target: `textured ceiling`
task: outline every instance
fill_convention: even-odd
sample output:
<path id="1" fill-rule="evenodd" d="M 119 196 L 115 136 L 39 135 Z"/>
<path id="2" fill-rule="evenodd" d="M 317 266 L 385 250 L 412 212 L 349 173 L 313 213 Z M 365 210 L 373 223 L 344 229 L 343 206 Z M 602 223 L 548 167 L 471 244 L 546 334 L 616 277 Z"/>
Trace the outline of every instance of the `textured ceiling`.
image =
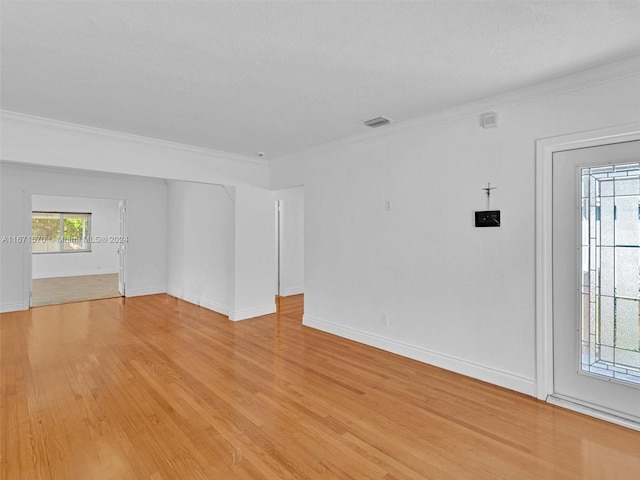
<path id="1" fill-rule="evenodd" d="M 467 102 L 640 54 L 640 0 L 626 1 L 400 1 L 193 2 L 189 1 L 1 1 L 1 108 L 8 110 L 247 155 L 263 150 L 271 158 L 366 131 L 361 121 L 383 114 L 399 122 Z"/>

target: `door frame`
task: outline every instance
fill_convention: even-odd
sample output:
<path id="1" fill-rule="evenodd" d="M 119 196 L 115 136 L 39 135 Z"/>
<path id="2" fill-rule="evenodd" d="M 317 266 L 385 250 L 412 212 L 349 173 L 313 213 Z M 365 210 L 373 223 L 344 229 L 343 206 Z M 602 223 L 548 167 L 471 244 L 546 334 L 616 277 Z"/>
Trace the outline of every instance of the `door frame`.
<path id="1" fill-rule="evenodd" d="M 25 275 L 23 281 L 23 295 L 24 300 L 23 305 L 25 311 L 32 307 L 33 272 L 32 251 L 32 244 L 29 240 L 26 244 L 23 250 L 25 270 Z M 26 213 L 23 217 L 24 223 L 23 227 L 24 235 L 31 240 L 32 230 L 32 193 L 27 189 L 23 189 L 24 201 L 24 208 Z"/>
<path id="2" fill-rule="evenodd" d="M 282 252 L 283 230 L 283 212 L 284 200 L 280 199 L 275 199 L 275 249 L 276 271 L 276 295 L 278 298 L 282 296 L 281 288 L 282 278 Z"/>
<path id="3" fill-rule="evenodd" d="M 37 193 L 28 189 L 23 189 L 24 201 L 24 237 L 31 239 L 32 229 L 32 197 L 35 195 L 68 197 L 94 198 L 102 200 L 112 200 L 118 203 L 119 210 L 120 208 L 120 203 L 123 203 L 125 210 L 124 224 L 125 236 L 127 236 L 126 213 L 127 200 L 125 198 L 109 197 L 86 197 L 82 195 L 73 195 L 61 193 Z M 23 249 L 25 270 L 26 274 L 24 280 L 23 288 L 24 296 L 23 309 L 26 310 L 32 308 L 33 274 L 33 268 L 32 245 L 30 241 L 24 243 L 28 245 Z M 118 283 L 124 282 L 126 288 L 127 269 L 126 252 L 125 250 L 124 266 L 121 279 L 120 267 L 118 270 Z M 120 252 L 118 252 L 118 262 L 120 262 Z M 122 296 L 126 296 L 125 292 Z"/>
<path id="4" fill-rule="evenodd" d="M 119 215 L 118 220 L 118 269 L 118 289 L 122 297 L 126 297 L 126 287 L 127 283 L 126 279 L 127 267 L 128 241 L 123 240 L 128 240 L 127 219 L 127 203 L 126 199 L 120 199 L 118 202 L 118 211 Z"/>
<path id="5" fill-rule="evenodd" d="M 561 151 L 636 140 L 640 140 L 640 122 L 635 123 L 541 139 L 536 141 L 536 279 L 536 383 L 535 394 L 538 399 L 559 404 L 600 418 L 630 426 L 622 420 L 613 418 L 602 411 L 596 411 L 584 405 L 567 405 L 552 397 L 554 392 L 553 381 L 553 329 L 552 238 L 553 234 L 552 219 L 552 190 L 553 184 L 552 167 L 553 153 Z"/>

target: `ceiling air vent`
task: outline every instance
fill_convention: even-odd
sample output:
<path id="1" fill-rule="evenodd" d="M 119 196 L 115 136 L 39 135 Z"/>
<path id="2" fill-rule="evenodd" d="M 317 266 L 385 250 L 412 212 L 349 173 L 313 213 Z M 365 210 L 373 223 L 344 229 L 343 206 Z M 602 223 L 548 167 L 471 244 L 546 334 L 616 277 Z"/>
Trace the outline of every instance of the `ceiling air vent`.
<path id="1" fill-rule="evenodd" d="M 391 123 L 391 120 L 385 117 L 381 116 L 374 118 L 363 122 L 364 125 L 374 128 L 382 126 Z"/>

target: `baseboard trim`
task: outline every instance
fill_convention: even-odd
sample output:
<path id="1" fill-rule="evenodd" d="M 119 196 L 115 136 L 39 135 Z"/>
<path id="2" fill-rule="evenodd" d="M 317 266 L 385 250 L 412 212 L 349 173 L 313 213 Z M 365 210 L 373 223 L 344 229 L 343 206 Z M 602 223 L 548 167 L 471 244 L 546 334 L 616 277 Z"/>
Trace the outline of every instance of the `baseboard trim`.
<path id="1" fill-rule="evenodd" d="M 199 304 L 201 306 L 208 309 L 226 316 L 228 316 L 231 309 L 227 306 L 207 298 L 203 298 Z"/>
<path id="2" fill-rule="evenodd" d="M 513 374 L 455 357 L 435 352 L 419 347 L 407 344 L 366 332 L 346 327 L 304 314 L 303 319 L 303 325 L 403 356 L 493 384 L 531 396 L 535 396 L 535 380 Z"/>
<path id="3" fill-rule="evenodd" d="M 275 301 L 270 304 L 252 308 L 234 311 L 230 312 L 229 319 L 233 321 L 238 321 L 252 318 L 260 316 L 269 314 L 276 313 L 276 307 Z"/>
<path id="4" fill-rule="evenodd" d="M 590 405 L 586 404 L 574 399 L 557 394 L 552 394 L 547 399 L 548 403 L 599 419 L 634 430 L 640 431 L 640 419 L 636 419 L 603 407 Z"/>
<path id="5" fill-rule="evenodd" d="M 283 297 L 296 295 L 303 294 L 304 292 L 304 287 L 302 286 L 295 286 L 297 287 L 293 287 L 285 288 L 283 291 L 281 295 Z"/>
<path id="6" fill-rule="evenodd" d="M 203 297 L 179 290 L 171 288 L 167 289 L 168 294 L 192 304 L 197 305 L 220 314 L 227 316 L 229 315 L 230 309 L 228 306 L 206 297 Z"/>
<path id="7" fill-rule="evenodd" d="M 238 321 L 274 313 L 276 312 L 276 307 L 275 302 L 270 304 L 252 308 L 234 311 L 228 306 L 220 303 L 214 300 L 170 287 L 166 292 L 170 295 L 185 301 L 227 316 L 232 321 Z"/>
<path id="8" fill-rule="evenodd" d="M 0 305 L 0 313 L 7 313 L 11 312 L 28 310 L 29 309 L 29 305 L 21 302 L 20 303 L 16 303 L 4 304 Z"/>
<path id="9" fill-rule="evenodd" d="M 127 289 L 125 293 L 125 297 L 133 297 L 158 294 L 167 293 L 167 289 L 166 286 L 154 286 L 152 287 L 143 288 L 135 289 Z"/>

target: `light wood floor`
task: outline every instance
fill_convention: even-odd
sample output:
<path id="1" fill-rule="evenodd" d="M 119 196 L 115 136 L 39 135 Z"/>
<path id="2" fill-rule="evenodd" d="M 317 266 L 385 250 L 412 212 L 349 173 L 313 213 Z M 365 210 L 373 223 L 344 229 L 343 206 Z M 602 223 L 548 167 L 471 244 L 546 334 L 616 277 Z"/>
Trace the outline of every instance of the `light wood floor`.
<path id="1" fill-rule="evenodd" d="M 61 277 L 38 279 L 33 279 L 32 284 L 32 306 L 37 306 L 66 303 L 89 300 L 118 297 L 120 296 L 118 289 L 118 273 L 114 274 L 90 275 L 83 276 Z"/>
<path id="2" fill-rule="evenodd" d="M 44 307 L 0 315 L 1 350 L 0 463 L 3 479 L 341 479 L 502 479 L 517 480 L 574 479 L 640 479 L 640 433 L 590 418 L 481 382 L 301 326 L 302 296 L 282 299 L 282 313 L 234 323 L 217 314 L 165 295 L 129 298 L 121 298 Z"/>

